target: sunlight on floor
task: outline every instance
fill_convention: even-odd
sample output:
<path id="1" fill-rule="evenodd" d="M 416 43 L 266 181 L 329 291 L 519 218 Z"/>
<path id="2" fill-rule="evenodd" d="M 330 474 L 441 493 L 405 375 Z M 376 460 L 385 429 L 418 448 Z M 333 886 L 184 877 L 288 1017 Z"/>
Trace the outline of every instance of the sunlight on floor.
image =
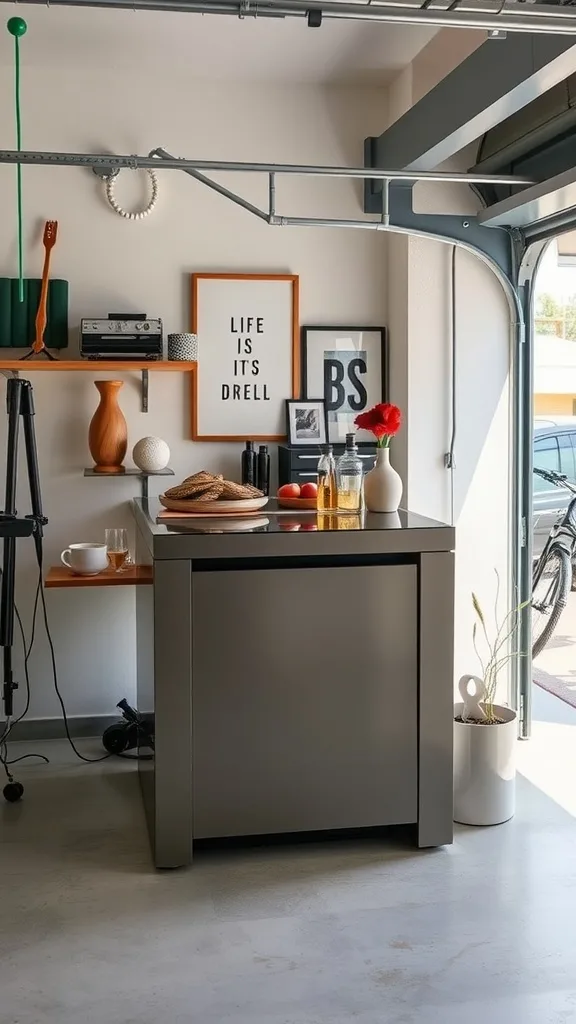
<path id="1" fill-rule="evenodd" d="M 532 740 L 518 743 L 518 771 L 528 780 L 570 814 L 576 817 L 576 710 L 548 692 L 533 686 L 533 721 Z"/>

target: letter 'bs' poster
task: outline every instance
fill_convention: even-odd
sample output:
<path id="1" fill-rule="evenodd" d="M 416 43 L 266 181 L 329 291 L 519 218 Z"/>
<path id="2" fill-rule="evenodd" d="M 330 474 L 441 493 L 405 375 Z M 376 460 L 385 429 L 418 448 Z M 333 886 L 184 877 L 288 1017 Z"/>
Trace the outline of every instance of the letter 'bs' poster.
<path id="1" fill-rule="evenodd" d="M 358 414 L 387 399 L 386 346 L 384 328 L 355 329 L 339 328 L 307 328 L 303 330 L 303 375 L 306 398 L 324 397 L 326 409 L 329 443 L 343 443 L 347 433 L 355 432 L 360 443 L 373 443 L 372 435 L 364 431 L 357 431 L 354 421 Z"/>

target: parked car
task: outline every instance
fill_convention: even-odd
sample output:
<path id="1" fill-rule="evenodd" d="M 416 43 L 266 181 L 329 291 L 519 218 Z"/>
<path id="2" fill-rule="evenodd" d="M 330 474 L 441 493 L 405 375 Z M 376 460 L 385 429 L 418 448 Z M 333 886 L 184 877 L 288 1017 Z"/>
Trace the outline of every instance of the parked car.
<path id="1" fill-rule="evenodd" d="M 564 474 L 572 481 L 576 481 L 576 417 L 564 416 L 553 416 L 549 417 L 536 417 L 534 421 L 533 448 L 533 463 L 535 467 L 556 471 Z M 567 489 L 553 486 L 536 474 L 533 474 L 533 554 L 534 560 L 540 555 L 551 528 L 568 504 L 572 496 Z"/>

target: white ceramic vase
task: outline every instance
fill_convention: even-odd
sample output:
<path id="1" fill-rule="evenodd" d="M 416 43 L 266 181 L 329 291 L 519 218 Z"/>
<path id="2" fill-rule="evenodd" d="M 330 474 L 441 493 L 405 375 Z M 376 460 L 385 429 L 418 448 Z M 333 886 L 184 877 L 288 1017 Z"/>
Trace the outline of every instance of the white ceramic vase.
<path id="1" fill-rule="evenodd" d="M 465 824 L 483 826 L 500 824 L 513 817 L 515 810 L 515 791 L 517 728 L 516 712 L 504 706 L 494 705 L 494 712 L 502 721 L 497 724 L 484 724 L 472 721 L 456 721 L 462 714 L 465 705 L 459 702 L 454 708 L 454 821 Z M 460 683 L 468 682 L 472 677 L 464 676 Z"/>
<path id="2" fill-rule="evenodd" d="M 390 450 L 386 447 L 379 447 L 377 451 L 375 467 L 364 476 L 364 494 L 365 504 L 368 511 L 382 513 L 392 513 L 397 512 L 402 495 L 403 487 L 401 478 L 394 468 L 390 465 Z"/>

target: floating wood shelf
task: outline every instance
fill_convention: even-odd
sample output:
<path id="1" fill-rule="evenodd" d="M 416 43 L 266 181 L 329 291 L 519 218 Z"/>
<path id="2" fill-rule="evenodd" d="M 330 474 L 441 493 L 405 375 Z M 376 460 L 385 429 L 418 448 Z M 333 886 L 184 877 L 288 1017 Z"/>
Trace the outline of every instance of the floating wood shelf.
<path id="1" fill-rule="evenodd" d="M 18 372 L 55 371 L 80 371 L 96 373 L 102 371 L 139 371 L 144 370 L 157 371 L 192 372 L 197 368 L 197 362 L 173 361 L 135 360 L 57 360 L 51 361 L 41 358 L 36 360 L 0 359 L 0 370 L 8 370 Z"/>
<path id="2" fill-rule="evenodd" d="M 107 570 L 95 576 L 85 576 L 77 575 L 63 565 L 50 567 L 45 580 L 45 588 L 67 588 L 148 585 L 153 584 L 152 566 L 133 566 L 123 572 L 117 573 L 112 570 Z"/>
<path id="3" fill-rule="evenodd" d="M 170 468 L 166 468 L 162 470 L 153 472 L 146 472 L 142 471 L 137 468 L 127 468 L 121 473 L 116 473 L 110 474 L 98 472 L 93 468 L 87 468 L 83 470 L 85 477 L 104 479 L 122 479 L 126 477 L 135 477 L 140 479 L 141 483 L 141 496 L 147 499 L 149 495 L 148 484 L 148 479 L 152 476 L 174 476 L 174 471 Z"/>
<path id="4" fill-rule="evenodd" d="M 197 367 L 197 361 L 159 360 L 85 360 L 81 359 L 69 360 L 49 360 L 41 357 L 33 360 L 11 359 L 0 359 L 0 372 L 11 372 L 15 374 L 40 371 L 81 371 L 96 374 L 106 371 L 112 371 L 117 373 L 129 371 L 136 371 L 141 373 L 141 412 L 148 412 L 149 371 L 195 372 Z"/>

